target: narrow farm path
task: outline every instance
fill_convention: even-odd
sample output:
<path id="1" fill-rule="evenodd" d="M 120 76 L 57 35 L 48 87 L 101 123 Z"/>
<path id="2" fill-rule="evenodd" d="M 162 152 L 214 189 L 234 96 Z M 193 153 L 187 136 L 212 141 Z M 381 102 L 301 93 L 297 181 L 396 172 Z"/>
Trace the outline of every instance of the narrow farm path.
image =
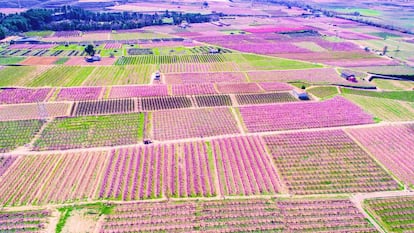
<path id="1" fill-rule="evenodd" d="M 230 137 L 245 136 L 261 136 L 276 135 L 290 133 L 312 132 L 321 131 L 340 130 L 353 129 L 368 128 L 386 126 L 399 125 L 410 124 L 414 124 L 414 121 L 392 122 L 384 122 L 369 124 L 361 125 L 343 126 L 324 128 L 312 128 L 308 129 L 288 130 L 279 131 L 259 132 L 252 133 L 250 132 L 246 132 L 238 134 L 233 134 L 219 135 L 207 137 L 199 138 L 196 137 L 192 138 L 176 139 L 172 140 L 156 141 L 152 141 L 155 143 L 183 143 L 187 142 L 208 141 L 216 139 L 221 139 Z M 41 151 L 30 151 L 24 150 L 25 153 L 36 154 L 45 154 L 56 153 L 73 152 L 96 151 L 106 151 L 112 149 L 116 149 L 127 148 L 133 146 L 141 146 L 145 144 L 141 141 L 134 144 L 101 147 L 81 148 L 65 150 Z M 23 151 L 15 150 L 14 151 L 2 154 L 18 154 Z M 33 143 L 35 140 L 33 138 Z"/>

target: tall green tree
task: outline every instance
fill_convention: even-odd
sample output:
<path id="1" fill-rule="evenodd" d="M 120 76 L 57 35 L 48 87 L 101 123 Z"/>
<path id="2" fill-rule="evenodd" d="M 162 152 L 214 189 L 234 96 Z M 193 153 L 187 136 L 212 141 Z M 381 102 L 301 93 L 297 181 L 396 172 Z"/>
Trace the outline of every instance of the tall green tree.
<path id="1" fill-rule="evenodd" d="M 96 51 L 95 50 L 93 45 L 89 44 L 85 49 L 85 52 L 90 56 L 94 56 Z"/>

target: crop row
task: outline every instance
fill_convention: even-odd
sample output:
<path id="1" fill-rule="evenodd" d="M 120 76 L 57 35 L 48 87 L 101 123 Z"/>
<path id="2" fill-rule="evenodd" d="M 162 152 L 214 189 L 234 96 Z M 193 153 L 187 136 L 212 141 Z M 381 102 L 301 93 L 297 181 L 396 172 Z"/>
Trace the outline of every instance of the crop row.
<path id="1" fill-rule="evenodd" d="M 389 175 L 354 141 L 342 130 L 331 130 L 329 131 L 310 132 L 273 135 L 264 137 L 265 142 L 281 175 L 283 181 L 290 193 L 302 195 L 313 194 L 359 192 L 371 192 L 378 191 L 395 190 L 399 188 L 398 183 Z"/>
<path id="2" fill-rule="evenodd" d="M 161 64 L 160 67 L 160 71 L 164 73 L 201 73 L 224 72 L 238 72 L 240 71 L 240 67 L 234 62 L 212 62 L 208 63 L 181 63 Z"/>
<path id="3" fill-rule="evenodd" d="M 221 82 L 232 83 L 241 83 L 246 82 L 246 78 L 244 74 L 240 72 L 211 72 L 209 73 L 169 73 L 165 74 L 165 80 L 167 84 L 189 84 L 212 83 L 217 83 Z"/>
<path id="4" fill-rule="evenodd" d="M 73 101 L 92 100 L 96 100 L 100 98 L 101 94 L 104 90 L 103 88 L 99 87 L 80 87 L 78 88 L 65 88 L 61 89 L 57 95 L 57 101 Z"/>
<path id="5" fill-rule="evenodd" d="M 48 88 L 32 89 L 16 89 L 13 88 L 9 89 L 0 89 L 0 104 L 5 104 L 26 103 L 32 103 L 41 102 L 45 101 L 48 95 L 51 91 L 52 89 Z"/>
<path id="6" fill-rule="evenodd" d="M 102 175 L 107 159 L 106 152 L 84 152 L 80 153 L 56 154 L 41 155 L 43 156 L 34 155 L 20 156 L 9 168 L 9 172 L 0 177 L 0 205 L 27 205 L 53 203 L 62 203 L 67 201 L 86 200 L 96 196 L 99 183 L 102 179 Z"/>
<path id="7" fill-rule="evenodd" d="M 139 109 L 138 102 L 134 99 L 116 99 L 112 100 L 88 101 L 76 102 L 72 109 L 71 116 L 78 116 L 99 115 L 112 114 L 127 113 L 138 112 L 135 110 Z"/>
<path id="8" fill-rule="evenodd" d="M 239 133 L 240 131 L 236 121 L 230 109 L 228 108 L 216 108 L 214 109 L 189 109 L 181 110 L 159 111 L 153 113 L 153 137 L 157 140 L 168 140 L 185 138 L 202 137 Z"/>
<path id="9" fill-rule="evenodd" d="M 16 159 L 18 157 L 14 156 L 1 156 L 0 159 L 0 176 L 2 176 L 6 171 L 13 163 Z"/>
<path id="10" fill-rule="evenodd" d="M 146 97 L 139 99 L 109 100 L 92 102 L 87 101 L 76 103 L 70 114 L 74 116 L 83 115 L 103 115 L 105 116 L 88 116 L 84 117 L 58 118 L 50 122 L 34 145 L 34 150 L 48 150 L 136 144 L 144 135 L 144 114 L 139 112 L 150 111 L 150 117 L 147 122 L 148 126 L 146 130 L 147 135 L 157 140 L 167 140 L 224 135 L 240 133 L 243 124 L 238 125 L 236 114 L 240 117 L 248 131 L 253 132 L 273 131 L 291 129 L 317 128 L 372 123 L 372 117 L 366 114 L 360 109 L 342 98 L 337 98 L 321 102 L 294 103 L 242 106 L 237 109 L 227 108 L 191 108 L 209 105 L 219 106 L 231 103 L 231 98 L 227 96 L 210 96 L 180 97 L 162 97 L 156 98 Z M 238 100 L 243 104 L 266 102 L 283 100 L 292 98 L 289 94 L 275 94 L 270 97 L 266 94 L 254 94 L 255 99 L 250 96 L 238 96 Z M 40 119 L 61 114 L 68 115 L 67 105 L 58 103 L 44 106 L 46 112 L 38 111 L 34 107 L 33 112 Z M 15 137 L 4 137 L 4 141 L 11 149 L 23 144 L 21 140 L 28 144 L 29 135 L 19 135 L 19 129 L 13 128 Z M 116 113 L 133 113 L 124 115 L 104 115 Z M 13 110 L 24 108 L 11 106 Z M 187 108 L 180 110 L 173 108 Z M 47 112 L 51 109 L 56 111 Z"/>
<path id="11" fill-rule="evenodd" d="M 0 232 L 37 232 L 44 231 L 48 222 L 47 218 L 51 216 L 51 212 L 46 210 L 35 210 L 33 211 L 11 212 L 0 212 Z"/>
<path id="12" fill-rule="evenodd" d="M 208 141 L 161 143 L 112 149 L 108 154 L 104 151 L 86 151 L 78 153 L 30 154 L 17 157 L 3 156 L 1 164 L 5 171 L 0 177 L 0 204 L 13 205 L 57 203 L 88 199 L 135 200 L 169 197 L 199 197 L 245 195 L 272 195 L 280 192 L 298 195 L 352 193 L 400 190 L 399 185 L 376 162 L 342 131 L 338 130 L 272 135 L 261 137 L 256 136 L 244 137 L 240 136 L 215 139 Z"/>
<path id="13" fill-rule="evenodd" d="M 58 118 L 49 123 L 40 136 L 34 143 L 34 150 L 57 150 L 77 148 L 82 148 L 119 145 L 131 144 L 135 144 L 142 139 L 143 135 L 144 121 L 144 114 L 140 113 L 132 113 L 134 114 L 94 116 L 88 116 L 68 118 Z"/>
<path id="14" fill-rule="evenodd" d="M 399 178 L 408 184 L 414 185 L 414 130 L 414 124 L 408 124 L 406 125 L 399 125 L 376 127 L 360 129 L 351 129 L 347 131 L 354 137 L 378 159 L 383 164 Z"/>
<path id="15" fill-rule="evenodd" d="M 105 198 L 125 200 L 133 200 L 153 198 L 159 198 L 163 196 L 176 197 L 214 196 L 218 193 L 215 189 L 213 173 L 206 145 L 202 142 L 193 142 L 195 143 L 168 144 L 143 147 L 114 150 L 111 152 L 110 161 L 104 175 L 103 185 L 101 187 L 99 195 L 100 198 Z"/>
<path id="16" fill-rule="evenodd" d="M 24 121 L 0 121 L 0 153 L 7 152 L 16 148 L 24 145 L 30 143 L 31 140 L 36 134 L 40 129 L 43 124 L 40 120 L 26 120 Z"/>
<path id="17" fill-rule="evenodd" d="M 220 139 L 211 141 L 211 145 L 219 175 L 219 180 L 221 192 L 226 195 L 253 195 L 277 193 L 280 188 L 278 177 L 274 168 L 271 164 L 272 163 L 266 153 L 264 146 L 262 145 L 259 137 L 234 137 L 232 138 Z"/>
<path id="18" fill-rule="evenodd" d="M 198 83 L 200 84 L 182 84 L 172 85 L 172 94 L 175 95 L 199 95 L 216 94 L 217 92 L 213 84 L 204 84 Z"/>
<path id="19" fill-rule="evenodd" d="M 0 104 L 8 104 L 31 103 L 50 101 L 75 101 L 98 100 L 103 99 L 106 92 L 109 92 L 107 98 L 111 99 L 141 97 L 150 97 L 167 96 L 171 95 L 175 96 L 194 95 L 225 94 L 258 93 L 281 91 L 288 91 L 292 89 L 289 85 L 281 83 L 191 83 L 181 84 L 165 85 L 161 84 L 149 85 L 135 85 L 107 87 L 70 87 L 54 89 L 48 88 L 28 89 L 30 88 L 20 88 L 0 89 Z M 100 74 L 88 69 L 87 72 L 93 72 L 90 74 L 81 74 L 80 80 L 75 81 L 81 83 L 90 81 L 91 86 L 97 84 L 93 79 Z M 36 86 L 43 82 L 47 82 L 51 74 L 42 76 L 38 79 L 33 80 L 32 84 Z M 115 70 L 109 69 L 104 72 L 118 72 Z M 50 73 L 55 73 L 63 70 L 59 69 Z M 102 84 L 107 83 L 104 80 Z M 71 82 L 75 80 L 67 80 Z"/>
<path id="20" fill-rule="evenodd" d="M 68 103 L 41 103 L 36 104 L 29 104 L 11 105 L 7 105 L 0 107 L 0 121 L 26 120 L 36 119 L 43 120 L 47 118 L 68 116 L 70 107 L 71 105 Z"/>
<path id="21" fill-rule="evenodd" d="M 364 109 L 378 118 L 382 120 L 389 121 L 409 121 L 414 120 L 414 103 L 399 101 L 390 99 L 373 97 L 362 96 L 345 94 L 344 97 L 348 99 Z"/>
<path id="22" fill-rule="evenodd" d="M 273 104 L 258 106 L 254 106 L 240 107 L 240 112 L 245 125 L 250 132 L 259 132 L 294 129 L 315 128 L 364 124 L 373 123 L 373 117 L 364 112 L 362 109 L 352 103 L 341 97 L 335 97 L 335 98 L 321 102 L 308 102 Z"/>
<path id="23" fill-rule="evenodd" d="M 148 97 L 167 96 L 168 94 L 168 90 L 167 85 L 154 85 L 150 86 L 122 86 L 112 87 L 109 96 L 109 98 L 121 98 L 140 97 Z"/>
<path id="24" fill-rule="evenodd" d="M 343 82 L 336 70 L 332 68 L 323 68 L 319 69 L 292 70 L 268 71 L 256 71 L 248 72 L 248 75 L 252 81 L 259 82 L 285 82 L 300 81 L 298 80 L 314 83 L 339 83 Z"/>
<path id="25" fill-rule="evenodd" d="M 221 55 L 203 55 L 200 54 L 196 55 L 177 55 L 167 56 L 169 55 L 163 56 L 151 56 L 153 55 L 148 56 L 144 55 L 145 56 L 125 57 L 120 57 L 115 64 L 118 65 L 126 65 L 149 64 L 162 64 L 185 63 L 209 63 L 222 62 L 227 61 L 225 57 Z"/>
<path id="26" fill-rule="evenodd" d="M 310 201 L 289 199 L 284 200 L 262 199 L 251 199 L 247 200 L 229 200 L 190 202 L 167 202 L 124 204 L 117 205 L 112 213 L 106 217 L 100 231 L 101 233 L 118 232 L 222 232 L 347 232 L 376 232 L 375 228 L 367 222 L 359 211 L 349 200 L 341 199 L 326 200 L 322 199 L 308 200 Z"/>
<path id="27" fill-rule="evenodd" d="M 410 232 L 414 231 L 414 196 L 403 196 L 401 197 L 396 197 L 376 199 L 369 199 L 364 202 L 365 207 L 376 219 L 389 232 Z"/>
<path id="28" fill-rule="evenodd" d="M 189 108 L 193 105 L 190 98 L 182 96 L 178 96 L 176 97 L 171 97 L 151 98 L 141 98 L 142 110 L 145 111 L 163 110 L 168 109 L 185 108 Z"/>
<path id="29" fill-rule="evenodd" d="M 293 95 L 287 92 L 283 92 L 285 93 L 273 93 L 253 94 L 248 94 L 236 95 L 237 102 L 242 105 L 261 104 L 271 103 L 286 102 L 292 102 L 299 101 Z"/>
<path id="30" fill-rule="evenodd" d="M 233 106 L 232 101 L 229 95 L 204 95 L 206 96 L 200 95 L 202 96 L 195 96 L 195 99 L 198 107 L 206 107 L 225 106 Z"/>
<path id="31" fill-rule="evenodd" d="M 81 57 L 86 55 L 86 51 L 76 50 L 64 50 L 42 49 L 7 49 L 0 52 L 1 57 L 2 56 L 12 56 L 29 57 L 29 59 L 32 57 L 63 57 Z M 95 54 L 98 54 L 102 51 L 98 50 Z"/>

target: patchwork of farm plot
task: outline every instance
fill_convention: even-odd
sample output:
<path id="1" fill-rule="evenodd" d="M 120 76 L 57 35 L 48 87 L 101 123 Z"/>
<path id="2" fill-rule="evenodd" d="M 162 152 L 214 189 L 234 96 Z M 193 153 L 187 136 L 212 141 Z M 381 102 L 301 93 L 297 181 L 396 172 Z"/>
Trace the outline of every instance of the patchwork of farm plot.
<path id="1" fill-rule="evenodd" d="M 383 86 L 394 84 L 391 89 L 407 91 L 370 91 L 342 88 L 337 86 L 373 88 L 377 82 L 369 82 L 367 72 L 377 68 L 383 73 L 397 69 L 391 68 L 397 61 L 364 50 L 353 42 L 327 36 L 323 38 L 317 31 L 325 31 L 310 22 L 289 19 L 290 26 L 249 26 L 239 32 L 192 32 L 192 28 L 173 32 L 188 39 L 147 31 L 124 31 L 90 34 L 77 31 L 56 33 L 47 39 L 73 40 L 78 42 L 65 44 L 12 45 L 0 50 L 0 65 L 22 65 L 0 67 L 0 206 L 0 232 L 49 231 L 53 216 L 60 218 L 59 224 L 72 214 L 67 208 L 83 209 L 79 202 L 102 206 L 96 219 L 95 231 L 104 232 L 378 232 L 377 222 L 389 231 L 412 230 L 412 197 L 398 197 L 387 199 L 371 199 L 370 196 L 393 195 L 402 196 L 413 188 L 412 144 L 414 107 L 413 93 L 405 83 L 379 81 Z M 107 35 L 107 41 L 94 41 L 97 52 L 103 57 L 101 62 L 87 63 L 84 59 L 84 43 L 76 40 Z M 299 98 L 304 90 L 310 94 L 311 100 L 305 102 Z M 349 32 L 348 38 L 366 39 L 363 34 Z M 346 73 L 353 73 L 358 77 L 355 81 L 345 79 Z M 153 80 L 155 71 L 161 72 L 160 80 Z M 367 200 L 357 200 L 359 194 L 368 196 Z M 346 38 L 346 31 L 340 31 L 337 36 Z M 95 212 L 85 210 L 83 217 Z M 354 67 L 345 70 L 337 67 Z M 362 203 L 369 215 L 362 210 Z"/>

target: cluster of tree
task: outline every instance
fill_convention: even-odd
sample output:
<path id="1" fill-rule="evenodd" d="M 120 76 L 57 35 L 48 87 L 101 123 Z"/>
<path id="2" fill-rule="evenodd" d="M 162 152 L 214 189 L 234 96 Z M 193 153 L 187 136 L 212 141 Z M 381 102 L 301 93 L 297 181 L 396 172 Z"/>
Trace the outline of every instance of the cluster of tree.
<path id="1" fill-rule="evenodd" d="M 31 9 L 25 12 L 10 15 L 0 14 L 0 38 L 3 38 L 7 35 L 11 35 L 34 30 L 47 30 L 60 31 L 79 30 L 83 31 L 98 30 L 108 30 L 131 29 L 140 28 L 145 26 L 158 25 L 164 24 L 164 18 L 172 18 L 173 24 L 177 25 L 185 21 L 189 23 L 199 23 L 211 21 L 216 16 L 190 13 L 166 12 L 159 14 L 158 13 L 150 14 L 122 12 L 92 12 L 81 8 L 68 6 L 64 6 L 56 9 Z"/>

